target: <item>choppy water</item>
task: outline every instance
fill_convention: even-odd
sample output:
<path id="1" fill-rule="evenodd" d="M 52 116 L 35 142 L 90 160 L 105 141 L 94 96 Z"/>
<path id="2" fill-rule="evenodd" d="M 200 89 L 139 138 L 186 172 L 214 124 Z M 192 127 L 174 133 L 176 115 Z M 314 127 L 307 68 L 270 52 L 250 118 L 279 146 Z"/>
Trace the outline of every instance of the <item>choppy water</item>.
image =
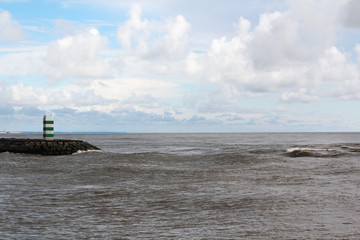
<path id="1" fill-rule="evenodd" d="M 4 153 L 0 153 L 0 239 L 287 239 L 360 239 L 360 133 L 341 133 L 267 134 L 65 134 L 57 137 L 85 140 L 103 149 L 103 153 L 92 152 L 66 156 L 38 156 Z M 29 134 L 15 137 L 41 137 Z"/>

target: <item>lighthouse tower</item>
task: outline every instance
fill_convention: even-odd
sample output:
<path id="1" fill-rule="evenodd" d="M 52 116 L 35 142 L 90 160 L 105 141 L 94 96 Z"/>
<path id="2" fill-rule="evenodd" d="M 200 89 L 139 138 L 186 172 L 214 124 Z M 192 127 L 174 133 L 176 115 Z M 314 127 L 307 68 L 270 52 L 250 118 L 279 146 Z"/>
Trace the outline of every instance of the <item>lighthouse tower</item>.
<path id="1" fill-rule="evenodd" d="M 43 123 L 43 136 L 44 140 L 53 140 L 54 138 L 54 118 L 52 117 L 48 117 L 45 115 L 44 114 Z"/>

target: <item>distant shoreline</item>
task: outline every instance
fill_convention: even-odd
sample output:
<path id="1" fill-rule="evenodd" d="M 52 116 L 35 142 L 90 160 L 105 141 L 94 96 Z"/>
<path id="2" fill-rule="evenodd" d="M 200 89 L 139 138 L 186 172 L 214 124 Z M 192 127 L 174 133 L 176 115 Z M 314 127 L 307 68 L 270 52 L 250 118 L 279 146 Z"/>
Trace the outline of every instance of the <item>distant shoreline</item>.
<path id="1" fill-rule="evenodd" d="M 0 131 L 0 134 L 20 134 L 24 132 L 10 131 Z"/>

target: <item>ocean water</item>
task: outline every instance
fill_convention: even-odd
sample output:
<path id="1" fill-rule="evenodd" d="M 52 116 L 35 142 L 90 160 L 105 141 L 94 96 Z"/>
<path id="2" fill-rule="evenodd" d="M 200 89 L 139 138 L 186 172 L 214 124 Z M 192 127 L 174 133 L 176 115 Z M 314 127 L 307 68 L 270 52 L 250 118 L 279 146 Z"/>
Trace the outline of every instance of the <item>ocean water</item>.
<path id="1" fill-rule="evenodd" d="M 65 156 L 40 156 L 6 153 L 0 153 L 0 239 L 360 239 L 360 133 L 270 133 L 202 134 L 120 134 L 57 134 L 56 138 L 77 139 L 84 140 L 101 148 L 103 152 L 89 152 Z M 41 138 L 35 134 L 0 135 L 0 137 Z"/>

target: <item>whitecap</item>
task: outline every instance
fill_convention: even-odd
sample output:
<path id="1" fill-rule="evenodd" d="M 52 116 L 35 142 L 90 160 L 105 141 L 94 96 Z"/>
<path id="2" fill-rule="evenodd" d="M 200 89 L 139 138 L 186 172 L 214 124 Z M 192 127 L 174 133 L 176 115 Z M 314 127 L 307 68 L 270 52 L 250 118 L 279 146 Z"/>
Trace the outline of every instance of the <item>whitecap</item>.
<path id="1" fill-rule="evenodd" d="M 86 153 L 96 152 L 99 153 L 103 151 L 101 150 L 78 150 L 78 151 L 72 154 L 73 155 L 81 154 Z"/>
<path id="2" fill-rule="evenodd" d="M 316 152 L 331 151 L 337 151 L 334 149 L 328 149 L 330 148 L 323 149 L 309 148 L 293 147 L 294 148 L 290 148 L 286 150 L 287 153 L 298 152 L 308 151 L 312 152 Z"/>

